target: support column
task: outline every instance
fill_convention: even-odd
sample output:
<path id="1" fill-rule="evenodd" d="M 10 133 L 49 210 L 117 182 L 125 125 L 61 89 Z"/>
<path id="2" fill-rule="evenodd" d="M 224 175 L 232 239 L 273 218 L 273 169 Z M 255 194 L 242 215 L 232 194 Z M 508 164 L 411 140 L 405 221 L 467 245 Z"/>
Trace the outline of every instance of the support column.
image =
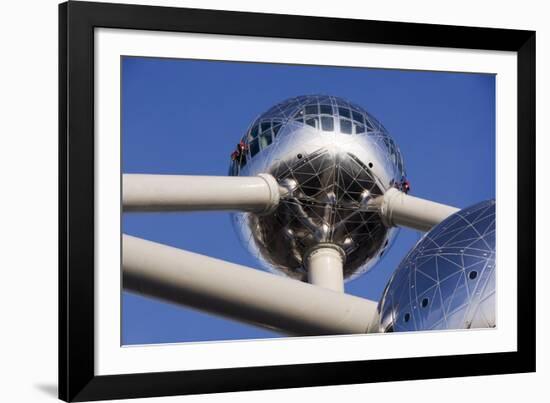
<path id="1" fill-rule="evenodd" d="M 344 284 L 343 267 L 345 260 L 345 253 L 339 246 L 332 244 L 320 244 L 307 252 L 304 257 L 304 263 L 308 273 L 308 279 L 309 283 L 317 286 L 339 292 L 344 292 Z"/>

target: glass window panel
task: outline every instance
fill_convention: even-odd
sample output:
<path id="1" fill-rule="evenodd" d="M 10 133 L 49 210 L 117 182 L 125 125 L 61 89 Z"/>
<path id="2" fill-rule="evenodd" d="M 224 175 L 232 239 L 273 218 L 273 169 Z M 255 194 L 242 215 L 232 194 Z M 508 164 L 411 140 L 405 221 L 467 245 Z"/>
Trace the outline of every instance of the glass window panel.
<path id="1" fill-rule="evenodd" d="M 369 132 L 375 131 L 374 128 L 374 127 L 368 118 L 365 119 L 366 123 L 367 129 Z"/>
<path id="2" fill-rule="evenodd" d="M 305 123 L 315 128 L 318 128 L 318 118 L 314 117 L 316 118 L 310 118 L 306 119 Z"/>
<path id="3" fill-rule="evenodd" d="M 338 108 L 339 114 L 340 116 L 344 117 L 351 118 L 350 110 L 346 108 L 340 107 Z"/>
<path id="4" fill-rule="evenodd" d="M 265 137 L 265 138 L 267 145 L 270 145 L 272 142 L 272 136 L 271 132 L 268 132 Z"/>
<path id="5" fill-rule="evenodd" d="M 271 144 L 271 136 L 270 132 L 264 132 L 260 137 L 260 148 L 263 149 L 267 147 L 267 146 Z"/>
<path id="6" fill-rule="evenodd" d="M 354 120 L 360 123 L 364 123 L 364 119 L 362 114 L 360 112 L 353 110 L 352 111 L 352 116 Z"/>
<path id="7" fill-rule="evenodd" d="M 252 157 L 254 157 L 260 150 L 258 139 L 254 139 L 249 145 L 251 158 Z"/>
<path id="8" fill-rule="evenodd" d="M 355 133 L 360 134 L 360 133 L 364 133 L 365 131 L 365 127 L 362 125 L 354 125 L 355 127 Z"/>
<path id="9" fill-rule="evenodd" d="M 395 145 L 393 141 L 390 137 L 388 137 L 389 145 L 390 152 L 393 154 L 395 154 Z"/>
<path id="10" fill-rule="evenodd" d="M 319 113 L 318 110 L 318 105 L 309 105 L 305 106 L 305 113 L 308 115 L 316 115 Z"/>
<path id="11" fill-rule="evenodd" d="M 403 160 L 402 155 L 399 155 L 398 158 L 398 170 L 401 174 L 403 171 Z"/>
<path id="12" fill-rule="evenodd" d="M 333 117 L 323 116 L 321 118 L 322 131 L 333 131 L 334 129 L 334 122 Z"/>
<path id="13" fill-rule="evenodd" d="M 269 130 L 270 130 L 271 126 L 271 123 L 269 122 L 264 122 L 262 123 L 261 124 L 261 132 L 263 133 Z"/>
<path id="14" fill-rule="evenodd" d="M 352 132 L 352 125 L 351 121 L 343 119 L 340 119 L 340 131 L 343 133 L 347 134 L 351 134 Z"/>
<path id="15" fill-rule="evenodd" d="M 327 114 L 332 115 L 333 113 L 332 106 L 330 105 L 320 105 L 320 113 L 323 114 Z"/>
<path id="16" fill-rule="evenodd" d="M 252 138 L 256 138 L 258 136 L 258 132 L 259 130 L 258 125 L 255 125 L 251 130 L 250 134 Z"/>
<path id="17" fill-rule="evenodd" d="M 273 128 L 273 136 L 276 137 L 281 127 L 280 123 L 279 125 L 274 125 Z"/>

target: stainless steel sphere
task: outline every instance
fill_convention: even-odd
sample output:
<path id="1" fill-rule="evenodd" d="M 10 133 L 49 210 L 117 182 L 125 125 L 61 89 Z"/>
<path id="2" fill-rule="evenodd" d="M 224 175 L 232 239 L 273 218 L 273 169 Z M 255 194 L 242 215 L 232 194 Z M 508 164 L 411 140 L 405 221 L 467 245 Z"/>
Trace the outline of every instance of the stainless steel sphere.
<path id="1" fill-rule="evenodd" d="M 423 237 L 402 262 L 388 283 L 379 304 L 380 320 L 380 331 L 387 332 L 447 329 L 487 328 L 496 326 L 495 292 L 495 200 L 489 200 L 477 204 L 456 213 L 435 227 Z"/>
<path id="2" fill-rule="evenodd" d="M 400 151 L 381 123 L 359 106 L 334 96 L 314 95 L 291 98 L 275 105 L 255 120 L 246 132 L 232 155 L 230 175 L 249 176 L 265 173 L 273 175 L 285 192 L 276 211 L 271 214 L 262 216 L 250 213 L 237 213 L 233 216 L 236 229 L 245 245 L 269 270 L 305 281 L 307 274 L 303 266 L 303 256 L 312 248 L 324 242 L 338 246 L 345 252 L 344 277 L 350 279 L 370 269 L 389 246 L 397 230 L 385 227 L 378 215 L 366 208 L 367 200 L 382 194 L 392 186 L 398 186 L 405 179 L 405 169 Z"/>

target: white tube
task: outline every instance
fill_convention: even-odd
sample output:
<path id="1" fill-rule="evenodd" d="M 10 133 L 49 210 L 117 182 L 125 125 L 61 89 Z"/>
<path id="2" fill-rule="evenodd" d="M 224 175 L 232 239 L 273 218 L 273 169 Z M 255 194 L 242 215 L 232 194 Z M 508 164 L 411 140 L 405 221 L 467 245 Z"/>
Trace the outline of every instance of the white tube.
<path id="1" fill-rule="evenodd" d="M 411 196 L 404 193 L 394 188 L 390 188 L 385 194 L 370 201 L 368 206 L 374 206 L 377 210 L 387 226 L 401 226 L 423 231 L 428 231 L 434 226 L 438 224 L 451 215 L 459 211 L 459 209 L 454 207 Z"/>
<path id="2" fill-rule="evenodd" d="M 127 212 L 148 211 L 192 211 L 215 210 L 229 210 L 248 211 L 263 214 L 273 211 L 279 203 L 280 191 L 277 181 L 271 175 L 265 174 L 249 177 L 200 176 L 169 175 L 123 174 L 123 210 Z"/>
<path id="3" fill-rule="evenodd" d="M 321 245 L 313 249 L 307 253 L 304 259 L 308 275 L 308 279 L 309 283 L 324 288 L 339 292 L 344 292 L 343 264 L 344 264 L 345 254 L 337 245 Z"/>
<path id="4" fill-rule="evenodd" d="M 180 304 L 284 333 L 298 335 L 352 334 L 376 331 L 377 304 L 369 300 L 328 290 L 295 280 L 282 277 L 246 267 L 126 235 L 123 235 L 123 286 L 127 290 L 173 303 Z"/>

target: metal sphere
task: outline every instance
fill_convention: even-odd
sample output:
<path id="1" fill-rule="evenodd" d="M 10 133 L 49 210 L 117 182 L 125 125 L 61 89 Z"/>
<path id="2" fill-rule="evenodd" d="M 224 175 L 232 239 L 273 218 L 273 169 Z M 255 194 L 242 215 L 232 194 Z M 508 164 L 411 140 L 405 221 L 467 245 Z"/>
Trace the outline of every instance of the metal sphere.
<path id="1" fill-rule="evenodd" d="M 365 207 L 371 198 L 384 194 L 387 189 L 398 186 L 405 178 L 403 159 L 397 146 L 379 121 L 360 107 L 338 97 L 319 95 L 293 97 L 275 105 L 255 120 L 246 132 L 233 155 L 230 170 L 230 175 L 247 176 L 268 173 L 274 176 L 284 191 L 278 207 L 273 213 L 266 215 L 247 213 L 233 214 L 235 227 L 245 245 L 268 269 L 304 281 L 307 276 L 302 259 L 311 249 L 320 244 L 334 244 L 345 252 L 344 279 L 350 279 L 370 269 L 389 246 L 397 230 L 385 226 L 377 213 Z"/>
<path id="2" fill-rule="evenodd" d="M 453 329 L 482 328 L 496 327 L 495 313 L 495 200 L 487 200 L 455 213 L 428 232 L 409 253 L 397 269 L 388 283 L 379 304 L 380 320 L 380 332 L 386 332 Z"/>

